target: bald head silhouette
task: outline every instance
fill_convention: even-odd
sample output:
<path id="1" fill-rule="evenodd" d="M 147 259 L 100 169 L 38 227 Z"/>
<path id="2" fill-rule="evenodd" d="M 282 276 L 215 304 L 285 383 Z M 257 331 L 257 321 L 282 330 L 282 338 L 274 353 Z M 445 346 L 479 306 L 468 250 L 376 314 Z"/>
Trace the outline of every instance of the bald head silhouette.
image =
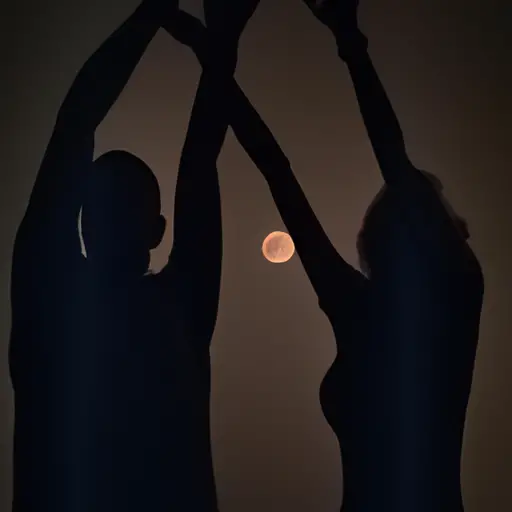
<path id="1" fill-rule="evenodd" d="M 150 258 L 150 251 L 160 244 L 165 230 L 166 222 L 161 213 L 161 204 L 160 191 L 157 179 L 147 164 L 136 156 L 126 151 L 114 150 L 101 155 L 94 163 L 88 177 L 85 196 L 82 209 L 82 234 L 89 263 L 99 270 L 117 274 L 143 275 L 148 269 Z"/>

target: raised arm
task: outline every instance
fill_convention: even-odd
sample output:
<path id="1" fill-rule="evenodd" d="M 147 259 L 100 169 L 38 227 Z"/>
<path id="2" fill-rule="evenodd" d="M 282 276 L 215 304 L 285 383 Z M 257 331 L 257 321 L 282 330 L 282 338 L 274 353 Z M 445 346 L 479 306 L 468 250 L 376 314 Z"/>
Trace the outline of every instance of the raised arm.
<path id="1" fill-rule="evenodd" d="M 284 222 L 293 239 L 299 256 L 307 274 L 320 300 L 327 301 L 334 288 L 334 283 L 342 279 L 345 284 L 353 279 L 362 279 L 361 275 L 341 258 L 330 241 L 313 211 L 299 183 L 293 173 L 289 162 L 270 130 L 246 97 L 234 79 L 230 79 L 228 91 L 231 103 L 229 111 L 229 121 L 237 138 L 266 180 Z M 205 29 L 199 21 L 186 13 L 180 12 L 172 24 L 165 27 L 172 35 L 193 49 L 203 66 L 207 65 L 207 51 L 209 38 Z"/>
<path id="2" fill-rule="evenodd" d="M 468 236 L 462 220 L 449 210 L 443 202 L 440 187 L 424 173 L 417 169 L 409 160 L 399 122 L 367 51 L 367 39 L 360 31 L 357 18 L 358 0 L 328 0 L 318 1 L 304 0 L 317 18 L 331 30 L 337 43 L 339 56 L 346 63 L 351 76 L 362 116 L 382 174 L 390 192 L 404 209 L 404 216 L 411 225 L 415 238 L 423 243 L 426 252 L 434 259 L 444 258 L 444 261 L 460 261 L 466 252 L 467 247 L 466 240 Z M 443 248 L 438 251 L 435 247 Z"/>
<path id="3" fill-rule="evenodd" d="M 43 262 L 45 266 L 51 264 L 58 268 L 81 256 L 77 222 L 82 199 L 84 178 L 93 160 L 95 131 L 119 96 L 164 18 L 168 18 L 177 7 L 177 2 L 173 0 L 145 0 L 127 20 L 116 30 L 86 62 L 77 75 L 59 110 L 54 130 L 35 181 L 26 212 L 17 235 L 15 253 L 25 263 Z M 32 252 L 37 248 L 37 255 Z M 48 258 L 40 258 L 46 254 Z"/>
<path id="4" fill-rule="evenodd" d="M 205 4 L 205 9 L 217 30 L 208 49 L 208 64 L 203 69 L 196 95 L 181 158 L 175 194 L 173 245 L 169 262 L 161 274 L 168 277 L 178 291 L 178 297 L 183 315 L 189 319 L 188 326 L 192 328 L 192 335 L 201 343 L 209 344 L 215 327 L 220 289 L 222 250 L 221 206 L 217 168 L 217 160 L 224 142 L 228 127 L 228 119 L 231 111 L 228 90 L 236 66 L 239 38 L 247 22 L 258 4 L 257 0 L 239 0 L 229 6 L 215 5 Z"/>
<path id="5" fill-rule="evenodd" d="M 351 290 L 363 280 L 363 276 L 343 259 L 334 247 L 315 214 L 299 182 L 295 176 L 289 161 L 269 128 L 259 115 L 237 84 L 233 81 L 232 90 L 236 104 L 230 119 L 233 130 L 238 140 L 260 171 L 268 184 L 270 191 L 283 221 L 292 238 L 305 271 L 322 306 L 326 309 L 339 295 L 340 286 Z"/>
<path id="6" fill-rule="evenodd" d="M 354 50 L 346 54 L 343 41 L 338 41 L 338 52 L 341 58 L 345 60 L 352 79 L 360 110 L 377 160 L 383 177 L 387 185 L 395 182 L 401 178 L 401 174 L 410 172 L 413 168 L 407 154 L 402 131 L 398 120 L 383 86 L 379 78 L 366 48 L 366 38 L 361 37 L 358 43 L 353 46 Z"/>
<path id="7" fill-rule="evenodd" d="M 305 0 L 305 2 L 317 18 L 331 30 L 337 42 L 339 56 L 346 63 L 352 79 L 361 113 L 377 160 L 385 182 L 390 184 L 399 180 L 413 168 L 408 158 L 401 128 L 399 122 L 370 57 L 367 50 L 367 39 L 358 28 L 357 14 L 358 0 L 327 0 L 321 1 Z"/>

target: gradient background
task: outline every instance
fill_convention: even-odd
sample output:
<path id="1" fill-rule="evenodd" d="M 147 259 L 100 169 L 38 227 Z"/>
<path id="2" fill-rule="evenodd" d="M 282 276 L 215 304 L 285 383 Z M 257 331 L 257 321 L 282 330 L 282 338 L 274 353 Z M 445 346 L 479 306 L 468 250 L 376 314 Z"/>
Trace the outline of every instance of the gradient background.
<path id="1" fill-rule="evenodd" d="M 457 210 L 469 219 L 473 246 L 483 266 L 487 283 L 479 354 L 465 440 L 463 479 L 467 512 L 512 509 L 512 434 L 512 351 L 510 340 L 512 329 L 511 229 L 507 219 L 512 218 L 511 179 L 509 171 L 510 59 L 506 49 L 512 46 L 509 28 L 512 8 L 497 0 L 386 0 L 363 0 L 361 22 L 369 37 L 371 53 L 401 120 L 413 162 L 441 177 Z M 319 384 L 334 356 L 334 339 L 297 257 L 280 266 L 264 261 L 259 246 L 268 232 L 284 228 L 264 182 L 230 133 L 219 162 L 223 195 L 225 254 L 220 314 L 213 346 L 213 443 L 220 504 L 223 512 L 337 511 L 339 506 L 341 469 L 336 439 L 322 416 L 318 400 Z M 346 69 L 338 60 L 331 37 L 298 0 L 264 0 L 244 35 L 240 51 L 239 82 L 283 145 L 314 208 L 336 246 L 351 263 L 356 263 L 355 239 L 364 210 L 382 183 L 362 124 Z M 3 91 L 1 104 L 3 169 L 0 188 L 0 510 L 10 510 L 10 467 L 12 424 L 12 401 L 6 354 L 10 326 L 9 279 L 12 243 L 60 104 L 81 64 L 137 4 L 137 0 L 48 0 L 33 7 L 26 1 L 20 0 L 17 6 L 2 12 Z M 151 164 L 161 183 L 166 216 L 172 213 L 177 164 L 200 69 L 191 52 L 161 32 L 155 39 L 119 101 L 97 133 L 97 154 L 112 148 L 126 148 Z M 153 269 L 161 268 L 171 246 L 172 221 L 162 245 L 154 254 Z M 194 14 L 200 14 L 200 0 L 181 3 Z"/>

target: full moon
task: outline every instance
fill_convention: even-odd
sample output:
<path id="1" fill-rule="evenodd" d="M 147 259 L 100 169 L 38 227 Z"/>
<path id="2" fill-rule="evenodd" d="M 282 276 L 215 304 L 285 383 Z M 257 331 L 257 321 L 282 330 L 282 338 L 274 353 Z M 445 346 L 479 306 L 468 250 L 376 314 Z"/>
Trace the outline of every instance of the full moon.
<path id="1" fill-rule="evenodd" d="M 267 260 L 273 263 L 284 263 L 291 259 L 295 251 L 294 243 L 290 235 L 284 232 L 276 231 L 269 234 L 264 240 L 262 246 L 262 252 Z"/>

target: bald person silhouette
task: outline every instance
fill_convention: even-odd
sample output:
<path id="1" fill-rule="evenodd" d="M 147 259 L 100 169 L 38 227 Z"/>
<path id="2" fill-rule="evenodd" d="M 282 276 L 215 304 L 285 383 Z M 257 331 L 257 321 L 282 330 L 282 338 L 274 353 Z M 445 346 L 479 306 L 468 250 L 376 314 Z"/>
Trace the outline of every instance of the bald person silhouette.
<path id="1" fill-rule="evenodd" d="M 159 245 L 165 228 L 157 179 L 145 162 L 127 151 L 113 150 L 94 160 L 94 133 L 124 88 L 160 26 L 177 16 L 178 0 L 145 0 L 84 64 L 62 104 L 23 219 L 16 235 L 12 268 L 12 327 L 9 355 L 10 372 L 15 400 L 13 512 L 217 511 L 210 442 L 209 402 L 210 394 L 210 345 L 216 321 L 221 273 L 222 241 L 219 189 L 216 162 L 229 124 L 223 106 L 224 82 L 235 72 L 238 40 L 257 3 L 253 0 L 238 0 L 234 9 L 225 3 L 206 0 L 204 9 L 212 26 L 208 63 L 201 75 L 180 162 L 176 190 L 172 250 L 166 267 L 158 274 L 149 273 L 150 251 Z M 78 222 L 80 211 L 86 258 L 81 253 Z"/>
<path id="2" fill-rule="evenodd" d="M 333 33 L 339 56 L 349 69 L 362 115 L 385 184 L 366 212 L 357 242 L 362 272 L 350 266 L 334 248 L 317 219 L 291 169 L 290 163 L 272 134 L 233 79 L 230 84 L 229 121 L 238 140 L 261 171 L 290 234 L 322 308 L 333 328 L 339 350 L 321 385 L 320 398 L 324 414 L 339 440 L 343 469 L 343 512 L 377 511 L 402 512 L 463 511 L 460 481 L 461 445 L 477 347 L 484 286 L 482 270 L 467 242 L 469 235 L 465 221 L 456 214 L 442 193 L 442 183 L 434 175 L 417 169 L 408 158 L 400 126 L 367 51 L 367 40 L 358 27 L 356 0 L 329 0 L 321 2 L 306 2 L 313 14 Z M 200 22 L 181 12 L 166 28 L 191 47 L 203 63 L 207 45 Z"/>

